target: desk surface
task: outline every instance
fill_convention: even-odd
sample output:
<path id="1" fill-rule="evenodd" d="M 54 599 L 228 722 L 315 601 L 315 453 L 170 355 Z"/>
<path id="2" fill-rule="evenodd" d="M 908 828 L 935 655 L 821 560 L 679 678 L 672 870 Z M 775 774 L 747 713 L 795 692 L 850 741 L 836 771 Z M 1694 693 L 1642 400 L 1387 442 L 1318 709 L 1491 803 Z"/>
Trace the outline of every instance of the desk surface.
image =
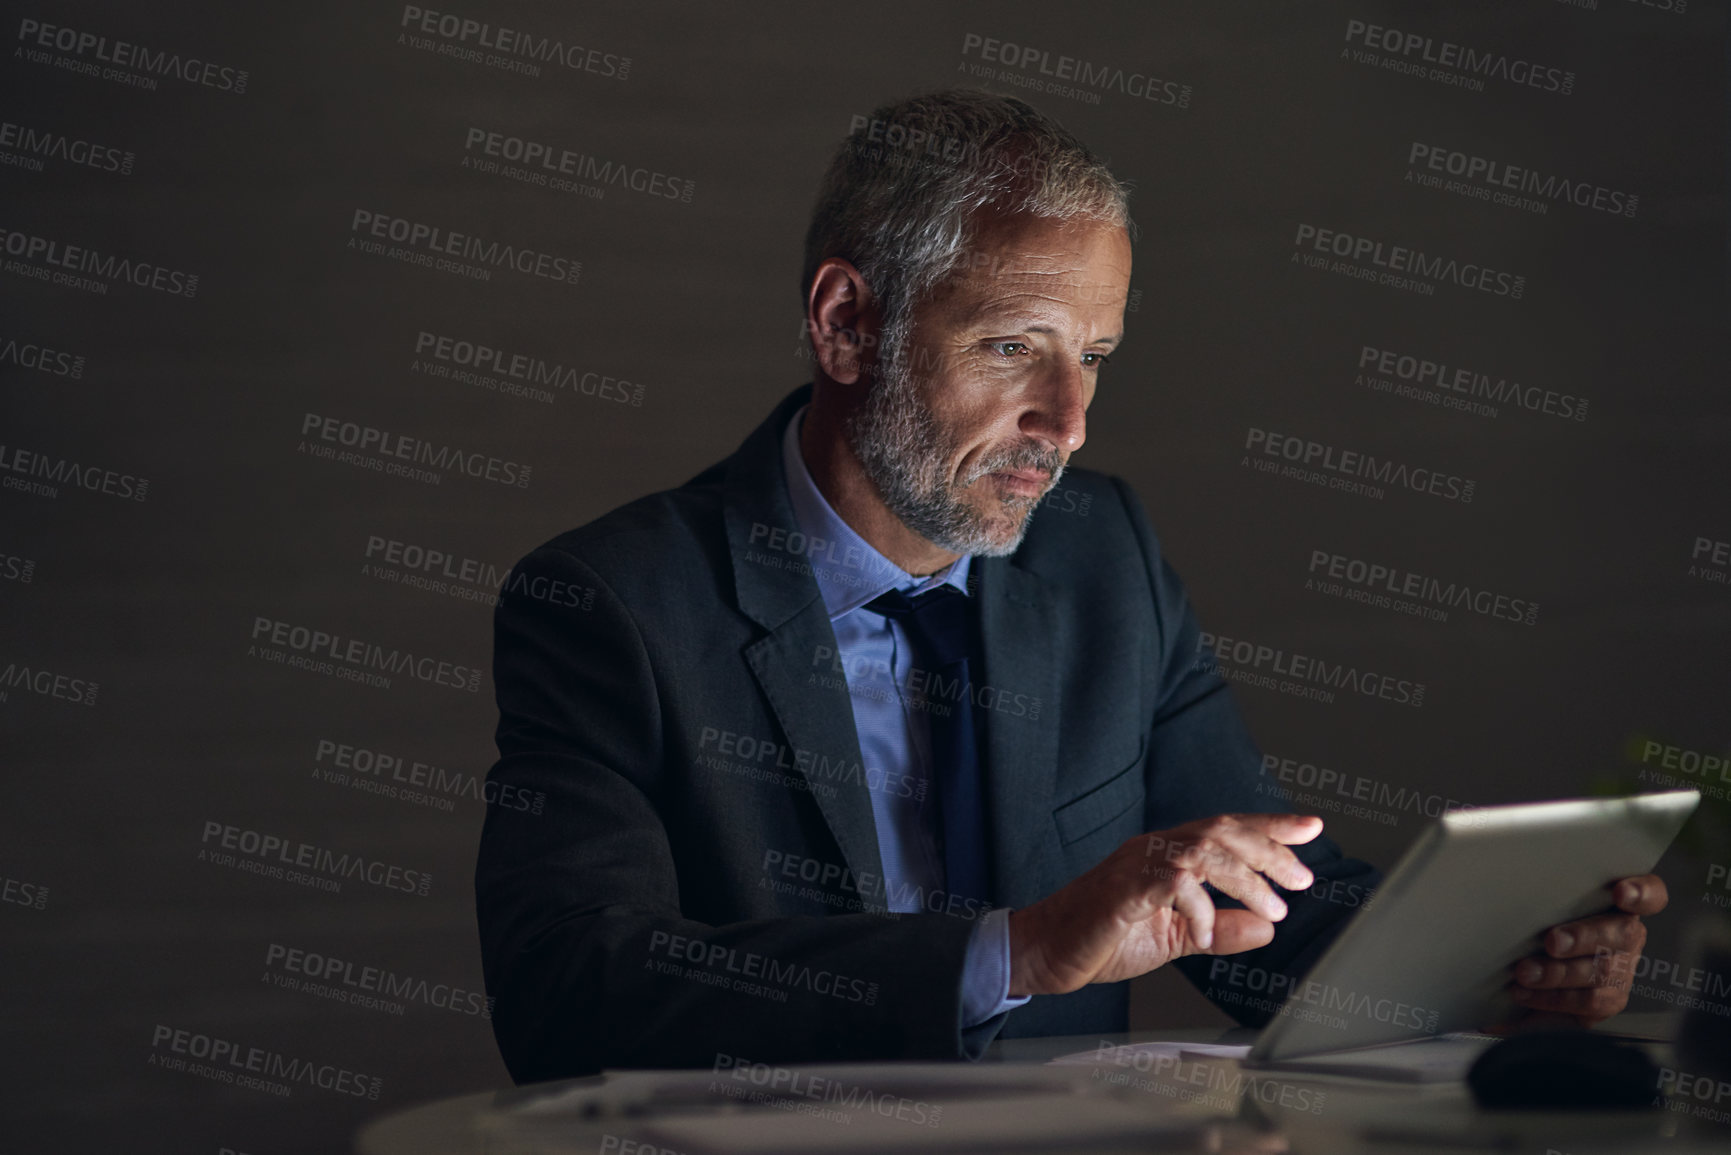
<path id="1" fill-rule="evenodd" d="M 1726 1152 L 1725 1128 L 1695 1130 L 1685 1113 L 1659 1112 L 1481 1112 L 1460 1083 L 1420 1086 L 1244 1071 L 1231 1059 L 1169 1056 L 1156 1063 L 1048 1065 L 1051 1059 L 1127 1042 L 1248 1043 L 1254 1033 L 1198 1029 L 1001 1041 L 977 1064 L 894 1063 L 760 1068 L 752 1072 L 624 1072 L 442 1100 L 381 1118 L 356 1138 L 360 1155 L 553 1155 L 568 1152 L 620 1155 L 817 1155 L 824 1151 L 1191 1151 L 1452 1153 L 1476 1149 L 1581 1155 L 1597 1152 Z M 1623 1028 L 1646 1034 L 1654 1024 L 1627 1015 Z"/>

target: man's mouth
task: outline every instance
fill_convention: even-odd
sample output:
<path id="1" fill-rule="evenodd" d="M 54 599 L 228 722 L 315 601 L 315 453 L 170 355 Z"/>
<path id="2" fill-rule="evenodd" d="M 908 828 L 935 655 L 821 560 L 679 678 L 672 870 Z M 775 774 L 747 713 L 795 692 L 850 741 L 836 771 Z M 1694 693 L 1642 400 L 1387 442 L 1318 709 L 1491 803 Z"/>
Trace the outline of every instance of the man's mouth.
<path id="1" fill-rule="evenodd" d="M 1032 497 L 1042 494 L 1050 481 L 1051 474 L 1045 470 L 1035 469 L 1010 469 L 996 471 L 988 475 L 997 482 L 999 489 L 1015 496 Z"/>

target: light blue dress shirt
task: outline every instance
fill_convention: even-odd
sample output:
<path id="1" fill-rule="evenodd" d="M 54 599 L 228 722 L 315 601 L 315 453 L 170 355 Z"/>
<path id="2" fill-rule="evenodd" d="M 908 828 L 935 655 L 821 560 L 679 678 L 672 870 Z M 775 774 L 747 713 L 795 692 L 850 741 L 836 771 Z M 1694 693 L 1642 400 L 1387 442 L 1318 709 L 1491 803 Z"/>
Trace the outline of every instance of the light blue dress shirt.
<path id="1" fill-rule="evenodd" d="M 944 570 L 921 579 L 906 573 L 869 544 L 839 517 L 815 484 L 803 460 L 799 439 L 806 406 L 790 421 L 783 443 L 784 468 L 798 528 L 806 538 L 799 551 L 811 565 L 838 643 L 826 676 L 845 679 L 856 724 L 883 867 L 884 900 L 896 912 L 946 911 L 974 914 L 979 910 L 947 895 L 936 776 L 932 761 L 929 718 L 909 688 L 914 652 L 901 624 L 864 606 L 885 592 L 897 590 L 911 596 L 947 583 L 967 595 L 971 557 L 965 555 Z M 997 908 L 980 915 L 965 954 L 962 993 L 963 1026 L 974 1026 L 1029 1000 L 1009 997 L 1008 909 Z"/>

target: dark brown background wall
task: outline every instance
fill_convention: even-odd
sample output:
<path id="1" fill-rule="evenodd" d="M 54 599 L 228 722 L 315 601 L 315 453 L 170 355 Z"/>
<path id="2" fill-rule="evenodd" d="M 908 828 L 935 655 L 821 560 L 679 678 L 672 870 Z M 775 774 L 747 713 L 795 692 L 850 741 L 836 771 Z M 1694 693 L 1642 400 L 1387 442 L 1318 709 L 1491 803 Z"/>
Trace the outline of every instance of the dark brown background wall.
<path id="1" fill-rule="evenodd" d="M 722 457 L 803 374 L 796 299 L 799 247 L 818 172 L 854 117 L 918 88 L 971 82 L 1022 96 L 1063 120 L 1136 184 L 1138 300 L 1093 409 L 1082 464 L 1124 475 L 1142 495 L 1211 632 L 1423 684 L 1417 707 L 1341 693 L 1330 703 L 1245 683 L 1239 698 L 1265 751 L 1369 781 L 1384 801 L 1357 816 L 1315 801 L 1350 851 L 1389 864 L 1436 808 L 1704 780 L 1720 817 L 1731 776 L 1682 769 L 1731 746 L 1725 703 L 1731 639 L 1731 428 L 1725 394 L 1726 56 L 1723 7 L 1699 0 L 1473 5 L 1409 2 L 810 6 L 546 5 L 436 0 L 421 7 L 593 49 L 527 74 L 443 54 L 462 40 L 425 31 L 397 4 L 181 5 L 46 2 L 13 6 L 0 94 L 1 247 L 0 721 L 6 778 L 0 796 L 0 1100 L 17 1150 L 339 1150 L 354 1126 L 381 1111 L 506 1081 L 484 1018 L 431 992 L 480 987 L 469 881 L 491 748 L 490 586 L 532 545 Z M 1252 429 L 1296 436 L 1473 482 L 1471 503 L 1393 487 L 1375 498 L 1257 471 L 1245 451 Z M 285 1098 L 160 1068 L 159 1027 L 202 1034 L 378 1079 L 376 1100 L 299 1085 Z M 490 266 L 484 280 L 361 250 L 356 212 L 399 218 L 582 263 L 575 284 Z M 1537 604 L 1531 624 L 1454 606 L 1438 621 L 1313 588 L 1315 550 Z M 435 484 L 313 455 L 308 415 L 365 425 L 529 468 L 525 486 L 439 469 Z M 481 671 L 455 688 L 398 674 L 380 688 L 272 661 L 260 618 Z M 1304 264 L 1306 224 L 1522 278 L 1519 298 L 1433 278 L 1399 288 Z M 547 144 L 672 179 L 677 199 L 608 185 L 598 197 L 474 168 L 473 130 Z M 1503 403 L 1481 415 L 1378 389 L 1359 375 L 1366 346 L 1506 379 L 1584 419 Z M 212 822 L 358 856 L 425 895 L 346 877 L 335 892 L 213 858 Z M 1416 143 L 1574 181 L 1629 213 L 1540 196 L 1540 211 L 1417 182 Z M 1476 88 L 1396 71 L 1348 35 L 1358 20 L 1541 68 L 1539 88 L 1492 76 Z M 420 334 L 491 345 L 573 371 L 543 399 L 435 375 Z M 1707 872 L 1728 862 L 1723 818 L 1698 822 L 1664 866 L 1675 897 L 1652 951 L 1677 952 L 1679 927 L 1731 902 Z M 289 949 L 427 981 L 397 1014 L 284 987 Z M 1158 80 L 1156 101 L 1098 84 L 1049 93 L 981 57 L 985 38 Z M 389 797 L 330 780 L 323 742 L 441 768 L 427 801 Z M 1157 976 L 1138 988 L 1139 1023 L 1220 1021 L 1189 989 Z M 474 562 L 474 573 L 423 589 L 373 539 Z M 116 54 L 119 40 L 180 58 L 192 80 Z M 162 268 L 165 288 L 136 284 L 99 264 L 111 256 Z M 93 251 L 98 267 L 59 280 L 69 245 Z"/>

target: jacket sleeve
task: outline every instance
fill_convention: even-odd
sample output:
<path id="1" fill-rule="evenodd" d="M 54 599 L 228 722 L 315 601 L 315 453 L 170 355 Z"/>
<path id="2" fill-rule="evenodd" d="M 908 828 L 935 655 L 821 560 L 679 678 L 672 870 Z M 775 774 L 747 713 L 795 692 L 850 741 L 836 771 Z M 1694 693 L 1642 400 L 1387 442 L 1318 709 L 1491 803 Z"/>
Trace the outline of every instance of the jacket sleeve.
<path id="1" fill-rule="evenodd" d="M 1294 811 L 1262 767 L 1262 758 L 1243 721 L 1229 687 L 1201 643 L 1201 628 L 1180 579 L 1163 557 L 1144 509 L 1128 485 L 1116 482 L 1142 546 L 1156 605 L 1157 695 L 1149 742 L 1147 800 L 1149 828 L 1167 828 L 1217 814 Z M 1275 937 L 1267 946 L 1233 955 L 1197 955 L 1174 963 L 1213 1003 L 1242 1023 L 1258 1027 L 1271 1018 L 1284 993 L 1306 972 L 1380 883 L 1381 875 L 1367 863 L 1345 857 L 1325 834 L 1293 850 L 1313 872 L 1315 882 L 1306 892 L 1274 888 L 1288 904 L 1288 917 L 1275 924 Z M 1209 889 L 1216 906 L 1242 908 L 1241 902 Z"/>
<path id="2" fill-rule="evenodd" d="M 710 925 L 684 917 L 669 836 L 654 802 L 664 758 L 661 703 L 664 687 L 705 675 L 691 670 L 655 670 L 628 608 L 594 571 L 562 548 L 544 547 L 525 558 L 510 574 L 495 613 L 494 673 L 500 718 L 496 736 L 500 757 L 489 775 L 490 797 L 475 870 L 477 915 L 495 1036 L 511 1076 L 520 1083 L 591 1073 L 604 1068 L 900 1058 L 976 1057 L 1003 1019 L 961 1030 L 961 974 L 971 922 L 942 915 L 839 914 Z"/>

